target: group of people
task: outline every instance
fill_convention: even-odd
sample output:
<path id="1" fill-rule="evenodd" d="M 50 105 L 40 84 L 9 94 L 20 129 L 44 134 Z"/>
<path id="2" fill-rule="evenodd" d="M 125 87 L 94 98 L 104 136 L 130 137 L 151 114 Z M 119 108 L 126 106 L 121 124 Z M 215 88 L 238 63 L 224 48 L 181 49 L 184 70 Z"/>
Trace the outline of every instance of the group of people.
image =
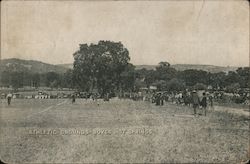
<path id="1" fill-rule="evenodd" d="M 97 99 L 101 97 L 100 94 L 96 93 L 89 93 L 89 95 L 88 96 L 84 96 L 86 100 L 88 99 L 92 99 L 93 101 L 97 101 Z M 77 96 L 79 99 L 79 94 L 75 93 L 71 94 L 72 105 L 74 103 L 75 103 Z M 111 94 L 107 93 L 102 97 L 104 101 L 109 101 L 110 95 Z"/>
<path id="2" fill-rule="evenodd" d="M 158 92 L 151 94 L 151 99 L 149 95 L 147 95 L 142 99 L 146 101 L 151 100 L 152 103 L 155 103 L 156 106 L 162 106 L 164 105 L 164 101 L 166 102 L 170 100 L 171 100 L 173 103 L 174 99 L 176 104 L 193 105 L 192 106 L 194 110 L 194 115 L 197 115 L 197 109 L 201 108 L 204 111 L 205 117 L 207 113 L 207 108 L 208 104 L 208 102 L 212 108 L 213 104 L 213 98 L 211 94 L 208 94 L 205 92 L 202 93 L 202 97 L 200 98 L 197 92 L 195 90 L 191 92 L 175 93 L 176 94 L 171 93 L 163 92 Z M 7 97 L 6 95 L 8 105 L 10 105 L 11 104 L 12 94 L 8 92 Z M 92 94 L 90 98 L 95 101 L 96 99 L 97 101 L 98 96 L 97 94 Z M 76 94 L 72 94 L 71 99 L 72 97 L 72 103 L 75 103 L 76 99 Z M 140 95 L 139 95 L 132 96 L 132 99 L 135 100 L 140 99 L 137 97 L 143 97 Z M 104 101 L 109 101 L 109 95 L 105 95 L 107 96 L 104 96 Z"/>
<path id="3" fill-rule="evenodd" d="M 204 111 L 205 116 L 206 116 L 207 110 L 207 99 L 208 99 L 205 92 L 203 92 L 201 100 L 200 100 L 198 95 L 196 91 L 193 91 L 192 96 L 192 102 L 194 111 L 194 115 L 197 115 L 197 109 L 201 106 L 203 111 Z"/>
<path id="4" fill-rule="evenodd" d="M 173 93 L 161 92 L 152 93 L 151 101 L 153 104 L 154 102 L 156 106 L 160 106 L 164 105 L 164 100 L 165 102 L 169 101 L 175 104 L 179 104 L 188 106 L 192 106 L 194 110 L 194 115 L 197 115 L 197 110 L 201 108 L 205 115 L 206 117 L 207 112 L 207 108 L 209 104 L 212 108 L 213 106 L 213 95 L 205 92 L 202 93 L 202 97 L 199 96 L 196 90 L 191 91 L 193 92 L 187 91 Z"/>
<path id="5" fill-rule="evenodd" d="M 157 106 L 163 106 L 164 102 L 168 102 L 169 101 L 176 104 L 180 104 L 190 106 L 192 106 L 194 110 L 194 115 L 197 115 L 197 110 L 201 108 L 205 115 L 206 117 L 207 111 L 207 107 L 209 103 L 212 107 L 213 105 L 213 98 L 212 94 L 209 94 L 205 92 L 202 93 L 202 97 L 199 96 L 196 90 L 191 91 L 185 90 L 186 91 L 172 93 L 174 92 L 158 92 L 148 93 L 144 95 L 141 93 L 129 93 L 126 97 L 126 93 L 125 95 L 119 97 L 120 99 L 124 98 L 128 98 L 137 101 L 139 100 L 150 101 L 156 105 Z M 98 97 L 98 94 L 91 94 L 89 98 L 93 100 L 94 101 L 96 101 Z M 103 100 L 105 101 L 109 101 L 109 94 L 103 96 Z M 76 95 L 72 93 L 72 103 L 75 103 Z"/>
<path id="6" fill-rule="evenodd" d="M 158 106 L 163 106 L 164 104 L 164 99 L 166 101 L 167 96 L 163 93 L 159 92 L 154 94 L 153 93 L 152 102 L 153 103 L 157 104 L 155 105 Z"/>

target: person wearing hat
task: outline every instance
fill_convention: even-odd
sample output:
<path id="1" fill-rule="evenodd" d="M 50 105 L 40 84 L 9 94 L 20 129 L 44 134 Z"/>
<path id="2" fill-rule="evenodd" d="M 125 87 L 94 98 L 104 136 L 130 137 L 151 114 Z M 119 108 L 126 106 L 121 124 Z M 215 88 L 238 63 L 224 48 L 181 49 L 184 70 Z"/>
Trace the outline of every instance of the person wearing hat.
<path id="1" fill-rule="evenodd" d="M 199 106 L 199 98 L 197 92 L 194 90 L 193 89 L 192 96 L 192 102 L 194 111 L 194 115 L 198 114 L 196 113 L 197 111 L 196 110 Z"/>
<path id="2" fill-rule="evenodd" d="M 203 111 L 204 109 L 205 117 L 206 115 L 207 103 L 207 99 L 206 94 L 204 91 L 202 99 L 200 103 L 200 106 L 201 104 Z"/>

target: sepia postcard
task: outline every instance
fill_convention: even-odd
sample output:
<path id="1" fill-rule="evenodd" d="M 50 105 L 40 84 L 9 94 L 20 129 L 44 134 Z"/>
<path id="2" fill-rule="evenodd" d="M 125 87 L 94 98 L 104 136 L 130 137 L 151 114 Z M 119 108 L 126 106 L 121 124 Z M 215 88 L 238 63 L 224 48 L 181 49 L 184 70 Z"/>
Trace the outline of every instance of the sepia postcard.
<path id="1" fill-rule="evenodd" d="M 18 163 L 174 163 L 248 163 L 250 158 L 250 113 L 249 108 L 250 88 L 249 45 L 249 1 L 245 0 L 131 0 L 108 0 L 63 0 L 1 0 L 1 11 L 0 100 L 0 162 L 9 164 Z"/>

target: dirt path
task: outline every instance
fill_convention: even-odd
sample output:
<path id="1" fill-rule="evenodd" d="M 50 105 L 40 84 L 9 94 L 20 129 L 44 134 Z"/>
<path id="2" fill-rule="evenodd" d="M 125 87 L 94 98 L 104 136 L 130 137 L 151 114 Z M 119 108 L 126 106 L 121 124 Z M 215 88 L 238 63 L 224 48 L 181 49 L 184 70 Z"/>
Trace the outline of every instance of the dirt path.
<path id="1" fill-rule="evenodd" d="M 230 107 L 216 106 L 214 108 L 215 111 L 226 112 L 228 112 L 234 114 L 240 115 L 247 116 L 249 117 L 250 115 L 250 111 L 246 109 L 234 108 Z"/>

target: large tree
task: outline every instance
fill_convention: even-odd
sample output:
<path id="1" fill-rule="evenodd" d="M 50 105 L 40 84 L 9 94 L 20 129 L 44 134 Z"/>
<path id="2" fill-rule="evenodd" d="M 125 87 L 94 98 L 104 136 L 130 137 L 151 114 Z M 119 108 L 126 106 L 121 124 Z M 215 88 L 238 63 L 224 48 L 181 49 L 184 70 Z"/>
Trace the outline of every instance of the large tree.
<path id="1" fill-rule="evenodd" d="M 99 41 L 98 44 L 80 44 L 80 49 L 73 54 L 74 58 L 74 62 L 73 77 L 75 83 L 79 89 L 87 91 L 94 89 L 98 89 L 100 93 L 104 94 L 111 91 L 118 90 L 122 88 L 122 81 L 123 83 L 122 73 L 126 70 L 129 65 L 129 61 L 130 59 L 128 50 L 125 48 L 121 42 L 103 41 Z"/>

